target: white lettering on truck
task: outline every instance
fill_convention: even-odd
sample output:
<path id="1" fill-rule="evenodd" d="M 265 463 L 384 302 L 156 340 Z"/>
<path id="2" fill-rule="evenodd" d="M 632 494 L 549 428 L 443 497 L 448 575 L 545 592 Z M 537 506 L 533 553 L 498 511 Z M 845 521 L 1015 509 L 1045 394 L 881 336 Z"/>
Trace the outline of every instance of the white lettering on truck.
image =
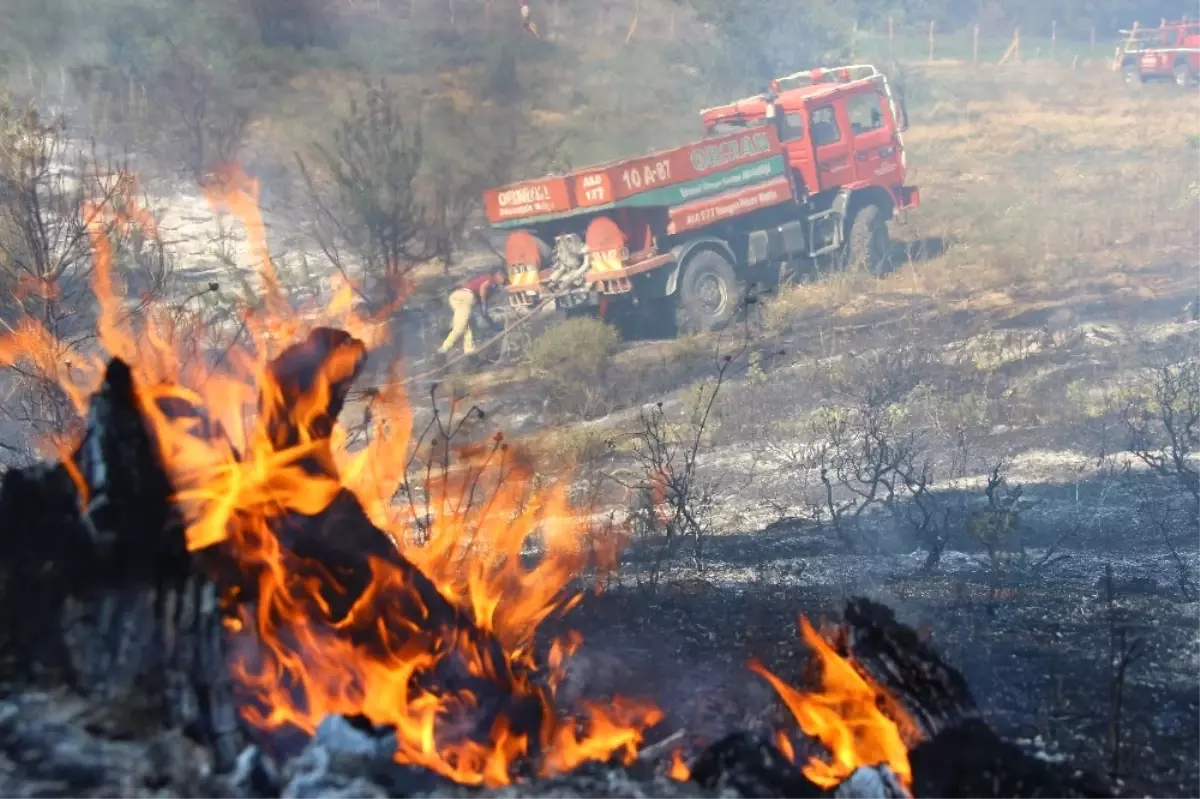
<path id="1" fill-rule="evenodd" d="M 518 187 L 499 192 L 497 199 L 498 205 L 503 208 L 513 205 L 522 205 L 549 201 L 551 197 L 549 187 L 543 184 L 538 185 Z"/>
<path id="2" fill-rule="evenodd" d="M 596 174 L 583 176 L 581 183 L 581 188 L 583 189 L 584 199 L 589 202 L 600 202 L 608 200 L 606 189 L 602 175 Z"/>
<path id="3" fill-rule="evenodd" d="M 746 134 L 739 139 L 730 139 L 717 144 L 711 144 L 698 147 L 692 150 L 689 155 L 692 166 L 697 171 L 706 171 L 735 161 L 742 160 L 769 151 L 770 143 L 766 133 Z"/>
<path id="4" fill-rule="evenodd" d="M 670 161 L 666 159 L 661 159 L 652 164 L 631 167 L 623 170 L 621 178 L 627 193 L 651 187 L 670 180 L 671 176 L 670 169 Z"/>

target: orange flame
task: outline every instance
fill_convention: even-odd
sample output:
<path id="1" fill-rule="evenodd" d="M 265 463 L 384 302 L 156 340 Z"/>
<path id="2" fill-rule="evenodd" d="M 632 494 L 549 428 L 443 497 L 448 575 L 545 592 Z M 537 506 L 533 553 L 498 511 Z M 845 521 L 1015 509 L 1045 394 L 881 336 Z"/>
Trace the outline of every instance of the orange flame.
<path id="1" fill-rule="evenodd" d="M 531 466 L 500 438 L 454 453 L 453 468 L 425 470 L 423 512 L 394 500 L 417 455 L 434 460 L 412 436 L 413 410 L 395 378 L 370 401 L 367 442 L 351 447 L 345 429 L 335 426 L 329 438 L 315 430 L 336 384 L 351 376 L 360 356 L 350 347 L 333 349 L 312 385 L 283 402 L 284 389 L 268 367 L 280 350 L 320 326 L 342 329 L 372 347 L 388 337 L 381 320 L 355 314 L 353 286 L 341 285 L 329 306 L 304 313 L 289 307 L 269 252 L 254 180 L 230 166 L 203 187 L 214 209 L 231 211 L 245 226 L 268 301 L 243 313 L 241 336 L 218 358 L 190 358 L 175 336 L 177 308 L 152 304 L 134 319 L 112 278 L 112 233 L 138 226 L 149 231 L 155 221 L 146 210 L 99 203 L 82 208 L 93 250 L 99 348 L 64 363 L 62 343 L 30 317 L 0 338 L 0 366 L 22 365 L 60 386 L 81 414 L 110 357 L 120 356 L 133 368 L 141 409 L 155 435 L 187 523 L 187 544 L 194 552 L 225 541 L 245 571 L 257 579 L 257 605 L 229 623 L 231 632 L 257 635 L 259 645 L 233 667 L 241 685 L 253 699 L 244 712 L 249 722 L 266 731 L 295 728 L 312 733 L 328 713 L 359 715 L 397 730 L 396 761 L 424 766 L 465 785 L 508 784 L 513 761 L 537 748 L 543 772 L 565 771 L 586 760 L 633 759 L 644 730 L 662 718 L 657 707 L 625 700 L 582 706 L 574 716 L 554 707 L 555 688 L 578 637 L 554 643 L 548 659 L 546 684 L 535 683 L 534 633 L 545 617 L 571 608 L 570 584 L 595 553 L 583 545 L 586 528 L 568 502 L 565 482 L 535 491 Z M 346 490 L 355 495 L 368 517 L 454 606 L 499 642 L 500 656 L 476 648 L 463 632 L 443 641 L 400 610 L 421 614 L 420 597 L 394 563 L 370 559 L 371 579 L 360 595 L 348 598 L 349 611 L 337 619 L 320 589 L 349 590 L 314 564 L 299 570 L 271 526 L 284 514 L 318 515 Z M 499 683 L 510 696 L 541 707 L 541 727 L 531 734 L 502 714 L 481 740 L 449 734 L 457 717 L 476 709 L 477 698 L 467 691 L 445 694 L 414 679 L 453 653 L 471 676 Z M 79 443 L 76 437 L 52 443 L 65 456 Z M 527 552 L 536 542 L 542 555 L 530 565 Z M 167 411 L 180 407 L 199 409 L 196 415 Z"/>
<path id="2" fill-rule="evenodd" d="M 672 750 L 671 760 L 667 774 L 669 778 L 676 781 L 685 782 L 690 780 L 691 776 L 690 769 L 683 759 L 681 749 L 676 748 Z"/>
<path id="3" fill-rule="evenodd" d="M 751 661 L 749 668 L 769 682 L 790 710 L 804 733 L 820 741 L 830 755 L 829 762 L 812 756 L 801 769 L 809 780 L 820 787 L 829 789 L 837 786 L 861 766 L 888 765 L 906 787 L 911 789 L 911 772 L 906 745 L 899 725 L 879 708 L 884 703 L 906 729 L 915 729 L 914 724 L 880 686 L 857 670 L 850 661 L 840 656 L 828 642 L 801 616 L 800 621 L 802 637 L 816 655 L 821 671 L 821 690 L 813 693 L 800 692 L 778 678 L 757 661 Z M 794 751 L 788 738 L 780 732 L 776 739 L 785 755 L 794 760 Z"/>
<path id="4" fill-rule="evenodd" d="M 268 306 L 277 312 L 284 306 L 283 291 L 270 255 L 265 224 L 259 204 L 260 182 L 249 176 L 236 164 L 226 164 L 214 170 L 202 187 L 209 204 L 217 211 L 225 211 L 233 215 L 245 228 L 249 247 L 265 289 Z"/>

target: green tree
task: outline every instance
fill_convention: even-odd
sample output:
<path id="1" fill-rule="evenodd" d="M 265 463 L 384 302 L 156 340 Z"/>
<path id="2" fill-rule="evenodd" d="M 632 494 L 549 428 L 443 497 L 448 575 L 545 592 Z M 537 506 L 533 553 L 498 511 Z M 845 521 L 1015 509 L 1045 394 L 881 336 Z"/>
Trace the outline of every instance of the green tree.
<path id="1" fill-rule="evenodd" d="M 436 233 L 436 219 L 420 198 L 418 181 L 427 153 L 421 120 L 405 120 L 403 99 L 383 83 L 369 83 L 351 98 L 349 111 L 336 125 L 330 142 L 313 144 L 310 157 L 296 156 L 314 213 L 312 232 L 329 261 L 346 276 L 365 289 L 370 297 L 387 303 L 397 297 L 408 271 L 418 262 L 443 254 L 444 236 Z"/>

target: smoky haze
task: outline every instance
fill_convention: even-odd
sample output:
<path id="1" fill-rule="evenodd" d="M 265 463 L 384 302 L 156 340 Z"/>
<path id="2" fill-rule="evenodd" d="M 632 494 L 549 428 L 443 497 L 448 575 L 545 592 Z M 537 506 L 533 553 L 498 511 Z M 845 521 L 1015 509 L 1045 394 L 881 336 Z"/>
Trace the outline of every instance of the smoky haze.
<path id="1" fill-rule="evenodd" d="M 1200 795 L 1197 682 L 1199 370 L 1200 121 L 1186 64 L 1144 81 L 1113 60 L 1128 31 L 1195 14 L 1195 5 L 1155 0 L 828 0 L 530 0 L 527 24 L 511 0 L 2 0 L 0 29 L 0 320 L 10 332 L 32 317 L 53 330 L 56 344 L 33 366 L 18 347 L 0 347 L 0 460 L 12 467 L 48 458 L 50 441 L 79 431 L 81 414 L 49 373 L 98 352 L 92 239 L 74 210 L 98 202 L 118 211 L 146 205 L 155 225 L 106 227 L 131 318 L 153 305 L 172 309 L 190 356 L 219 362 L 265 295 L 251 221 L 259 211 L 282 290 L 296 304 L 325 308 L 343 278 L 355 285 L 354 306 L 391 324 L 342 413 L 352 447 L 369 440 L 379 391 L 395 384 L 384 368 L 403 355 L 417 430 L 447 408 L 481 407 L 461 433 L 476 444 L 499 431 L 526 448 L 540 478 L 568 476 L 579 514 L 595 521 L 594 540 L 625 543 L 618 573 L 562 623 L 584 632 L 579 691 L 650 693 L 679 728 L 711 740 L 737 727 L 770 728 L 779 710 L 773 694 L 743 669 L 751 656 L 797 682 L 803 675 L 794 617 L 836 612 L 847 596 L 867 594 L 892 606 L 965 674 L 988 720 L 1003 736 L 1122 780 L 1131 791 L 1164 796 Z M 920 205 L 885 222 L 886 265 L 873 274 L 832 261 L 781 268 L 769 286 L 740 286 L 738 316 L 720 333 L 681 330 L 674 306 L 558 307 L 502 336 L 480 330 L 484 355 L 441 362 L 434 354 L 451 327 L 450 291 L 503 259 L 508 233 L 486 225 L 483 191 L 701 139 L 700 110 L 760 92 L 783 73 L 859 62 L 877 65 L 908 112 L 909 126 L 896 141 Z M 407 479 L 394 498 L 408 510 L 421 505 Z M 491 308 L 497 328 L 513 322 L 503 296 Z"/>

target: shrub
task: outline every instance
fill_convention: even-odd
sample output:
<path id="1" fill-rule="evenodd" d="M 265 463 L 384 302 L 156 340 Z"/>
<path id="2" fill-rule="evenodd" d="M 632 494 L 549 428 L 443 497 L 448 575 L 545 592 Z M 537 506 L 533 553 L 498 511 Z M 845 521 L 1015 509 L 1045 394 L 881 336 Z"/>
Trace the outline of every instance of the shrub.
<path id="1" fill-rule="evenodd" d="M 575 318 L 553 325 L 534 340 L 526 356 L 527 364 L 536 377 L 545 381 L 548 386 L 550 407 L 562 414 L 586 416 L 607 410 L 607 400 L 610 395 L 604 376 L 612 357 L 620 347 L 620 336 L 615 327 L 593 318 Z"/>

